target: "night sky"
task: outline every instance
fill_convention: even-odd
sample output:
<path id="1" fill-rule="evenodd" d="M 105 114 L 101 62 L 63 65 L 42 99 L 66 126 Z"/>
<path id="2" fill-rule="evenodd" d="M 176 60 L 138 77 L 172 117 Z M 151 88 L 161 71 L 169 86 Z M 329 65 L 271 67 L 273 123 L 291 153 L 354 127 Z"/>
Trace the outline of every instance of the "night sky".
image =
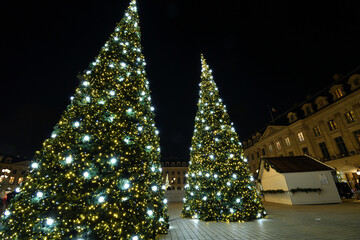
<path id="1" fill-rule="evenodd" d="M 319 1 L 327 5 L 311 1 L 271 1 L 249 0 L 216 1 L 202 0 L 138 0 L 143 51 L 147 64 L 146 69 L 152 93 L 152 100 L 156 110 L 156 122 L 161 135 L 162 157 L 188 158 L 198 98 L 200 75 L 200 53 L 204 53 L 212 70 L 221 95 L 240 138 L 245 139 L 271 121 L 268 106 L 276 108 L 280 114 L 319 90 L 331 84 L 335 73 L 347 73 L 360 65 L 360 25 L 359 6 L 349 1 Z M 129 0 L 111 1 L 48 1 L 40 4 L 35 1 L 3 1 L 1 19 L 1 52 L 0 151 L 32 155 L 48 137 L 68 104 L 78 84 L 77 74 L 85 69 L 96 56 L 128 6 Z"/>

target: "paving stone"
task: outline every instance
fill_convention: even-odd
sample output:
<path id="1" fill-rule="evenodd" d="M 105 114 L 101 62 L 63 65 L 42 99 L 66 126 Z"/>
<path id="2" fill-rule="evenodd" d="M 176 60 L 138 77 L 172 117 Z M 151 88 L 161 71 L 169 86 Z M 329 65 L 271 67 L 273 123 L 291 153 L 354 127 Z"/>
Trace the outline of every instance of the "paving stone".
<path id="1" fill-rule="evenodd" d="M 182 203 L 169 203 L 170 225 L 169 234 L 160 235 L 157 239 L 182 240 L 239 240 L 250 239 L 254 240 L 271 239 L 277 240 L 284 239 L 317 239 L 321 240 L 338 239 L 359 239 L 360 215 L 360 200 L 351 199 L 349 200 L 344 200 L 342 204 L 310 205 L 302 205 L 292 206 L 265 202 L 264 205 L 269 215 L 267 219 L 264 219 L 241 223 L 211 222 L 206 222 L 190 219 L 180 218 Z"/>

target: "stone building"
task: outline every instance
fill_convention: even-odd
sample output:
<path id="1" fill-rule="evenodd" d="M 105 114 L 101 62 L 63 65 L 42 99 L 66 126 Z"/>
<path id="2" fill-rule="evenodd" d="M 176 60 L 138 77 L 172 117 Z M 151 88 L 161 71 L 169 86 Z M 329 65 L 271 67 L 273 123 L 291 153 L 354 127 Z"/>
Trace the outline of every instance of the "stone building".
<path id="1" fill-rule="evenodd" d="M 167 158 L 162 160 L 162 170 L 163 181 L 164 185 L 166 182 L 166 178 L 168 175 L 168 178 L 170 186 L 167 190 L 184 190 L 184 186 L 186 185 L 186 175 L 188 172 L 188 161 L 182 160 L 175 158 Z"/>
<path id="2" fill-rule="evenodd" d="M 16 189 L 24 180 L 27 174 L 28 168 L 30 163 L 29 159 L 25 158 L 25 157 L 8 154 L 0 154 L 0 192 L 7 191 L 5 192 L 10 192 Z"/>
<path id="3" fill-rule="evenodd" d="M 359 185 L 360 163 L 360 67 L 354 71 L 344 76 L 338 74 L 334 75 L 335 82 L 320 92 L 276 118 L 273 122 L 250 138 L 243 142 L 245 158 L 248 158 L 251 170 L 255 174 L 258 169 L 260 157 L 269 157 L 292 156 L 309 155 L 318 159 L 335 168 L 344 180 L 348 182 L 353 189 Z"/>

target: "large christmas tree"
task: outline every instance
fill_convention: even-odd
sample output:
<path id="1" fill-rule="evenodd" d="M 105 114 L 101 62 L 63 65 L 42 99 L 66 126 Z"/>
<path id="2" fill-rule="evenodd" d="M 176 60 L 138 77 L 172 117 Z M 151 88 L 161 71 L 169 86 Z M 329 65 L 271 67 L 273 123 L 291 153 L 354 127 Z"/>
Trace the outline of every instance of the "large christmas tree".
<path id="1" fill-rule="evenodd" d="M 249 170 L 248 165 L 244 162 L 242 154 L 242 148 L 231 122 L 225 106 L 220 98 L 218 89 L 213 79 L 212 72 L 201 54 L 202 70 L 200 88 L 200 98 L 198 104 L 198 109 L 195 120 L 194 134 L 192 140 L 188 178 L 188 184 L 185 186 L 186 190 L 183 209 L 183 216 L 203 220 L 228 221 L 245 221 L 264 217 L 266 214 L 253 183 L 253 178 Z"/>
<path id="2" fill-rule="evenodd" d="M 96 58 L 80 78 L 81 82 L 70 104 L 55 127 L 51 137 L 44 142 L 41 150 L 37 152 L 31 165 L 31 170 L 26 182 L 22 185 L 19 193 L 2 217 L 1 239 L 153 239 L 157 234 L 166 232 L 168 218 L 166 212 L 167 207 L 161 175 L 159 137 L 154 121 L 154 109 L 151 105 L 149 85 L 145 72 L 145 60 L 141 51 L 139 19 L 135 0 L 133 0 L 125 14 Z"/>

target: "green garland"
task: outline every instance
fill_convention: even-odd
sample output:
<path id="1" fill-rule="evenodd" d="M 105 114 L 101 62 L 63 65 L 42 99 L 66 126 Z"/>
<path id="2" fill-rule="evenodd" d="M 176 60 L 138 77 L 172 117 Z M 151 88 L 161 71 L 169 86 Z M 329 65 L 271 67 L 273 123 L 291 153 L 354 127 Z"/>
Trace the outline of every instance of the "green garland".
<path id="1" fill-rule="evenodd" d="M 320 192 L 322 191 L 321 188 L 297 188 L 295 189 L 291 189 L 287 191 L 281 190 L 283 189 L 269 190 L 265 190 L 261 191 L 261 193 L 266 194 L 274 194 L 290 192 L 290 193 L 295 194 L 297 192 L 303 192 L 307 193 L 312 192 Z"/>
<path id="2" fill-rule="evenodd" d="M 294 194 L 297 192 L 303 192 L 307 193 L 312 192 L 320 192 L 322 191 L 321 188 L 298 188 L 294 189 L 290 189 L 290 191 L 293 195 Z"/>
<path id="3" fill-rule="evenodd" d="M 266 194 L 275 194 L 279 193 L 283 193 L 287 192 L 281 189 L 276 189 L 278 190 L 265 190 L 261 191 L 261 193 Z"/>

